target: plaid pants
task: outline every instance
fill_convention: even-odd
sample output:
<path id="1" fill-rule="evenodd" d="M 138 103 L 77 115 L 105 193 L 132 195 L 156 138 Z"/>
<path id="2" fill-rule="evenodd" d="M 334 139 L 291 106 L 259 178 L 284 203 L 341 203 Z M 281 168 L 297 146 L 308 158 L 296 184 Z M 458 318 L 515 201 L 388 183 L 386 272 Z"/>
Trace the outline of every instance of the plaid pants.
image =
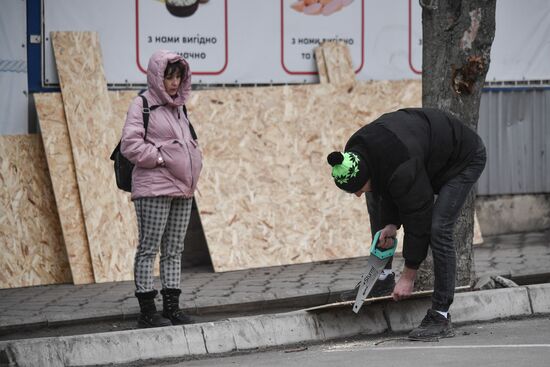
<path id="1" fill-rule="evenodd" d="M 136 252 L 134 266 L 134 276 L 137 293 L 153 291 L 153 275 L 154 261 L 160 245 L 160 272 L 162 288 L 180 288 L 181 262 L 181 257 L 184 247 L 184 240 L 191 213 L 192 199 L 162 196 L 164 197 L 147 197 L 134 200 L 134 204 L 137 216 L 139 235 L 139 244 Z"/>

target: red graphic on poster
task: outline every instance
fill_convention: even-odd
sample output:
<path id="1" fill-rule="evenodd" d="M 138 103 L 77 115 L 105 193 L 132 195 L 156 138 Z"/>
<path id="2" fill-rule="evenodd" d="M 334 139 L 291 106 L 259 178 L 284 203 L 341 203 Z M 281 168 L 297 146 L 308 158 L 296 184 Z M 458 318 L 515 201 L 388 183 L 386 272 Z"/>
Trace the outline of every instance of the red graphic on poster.
<path id="1" fill-rule="evenodd" d="M 412 5 L 412 1 L 410 0 L 407 2 L 409 3 L 408 10 L 408 61 L 410 69 L 416 74 L 422 74 L 421 68 L 419 69 L 415 68 L 413 64 L 413 59 L 412 40 L 413 36 L 412 35 L 412 21 L 413 23 L 412 16 L 412 11 L 413 13 Z M 420 48 L 420 53 L 422 49 L 423 48 Z M 422 40 L 421 38 L 420 41 Z"/>
<path id="2" fill-rule="evenodd" d="M 353 59 L 361 59 L 355 73 L 359 73 L 363 67 L 364 63 L 364 0 L 280 0 L 281 20 L 281 64 L 284 71 L 290 75 L 317 75 L 315 62 L 314 55 L 314 50 L 323 40 L 339 40 L 348 44 Z M 357 22 L 349 22 L 356 16 Z M 356 43 L 355 39 L 360 39 L 360 45 Z"/>
<path id="3" fill-rule="evenodd" d="M 220 6 L 221 2 L 204 0 L 162 0 L 158 1 L 148 0 L 135 0 L 136 44 L 136 59 L 137 67 L 143 73 L 147 72 L 140 59 L 141 54 L 144 50 L 144 46 L 140 42 L 145 42 L 148 47 L 147 51 L 152 54 L 154 50 L 162 48 L 170 49 L 180 54 L 187 59 L 193 70 L 193 75 L 220 75 L 226 70 L 228 63 L 228 27 L 227 0 L 223 0 L 223 10 Z M 144 21 L 148 19 L 142 17 L 149 17 L 156 20 L 156 24 L 149 24 L 149 31 L 158 32 L 154 35 L 145 36 L 140 33 L 140 27 L 143 28 Z M 194 31 L 181 32 L 182 23 Z M 218 18 L 212 18 L 213 13 Z M 221 39 L 223 45 L 218 44 Z M 157 21 L 164 18 L 163 22 Z M 203 20 L 208 17 L 208 22 Z"/>

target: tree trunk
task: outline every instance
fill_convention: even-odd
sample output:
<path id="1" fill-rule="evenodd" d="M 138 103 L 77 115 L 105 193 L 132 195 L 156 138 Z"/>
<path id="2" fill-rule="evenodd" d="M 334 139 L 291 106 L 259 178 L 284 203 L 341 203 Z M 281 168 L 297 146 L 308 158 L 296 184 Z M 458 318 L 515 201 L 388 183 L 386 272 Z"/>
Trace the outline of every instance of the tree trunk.
<path id="1" fill-rule="evenodd" d="M 477 131 L 481 94 L 490 61 L 490 52 L 495 32 L 495 16 L 496 0 L 421 0 L 423 29 L 422 102 L 424 107 L 434 107 L 450 112 L 472 129 Z M 457 255 L 457 286 L 470 285 L 475 279 L 475 270 L 473 264 L 473 224 L 475 191 L 471 191 L 463 208 L 454 230 L 454 239 Z M 433 289 L 433 261 L 430 254 L 419 270 L 416 285 L 416 289 Z"/>

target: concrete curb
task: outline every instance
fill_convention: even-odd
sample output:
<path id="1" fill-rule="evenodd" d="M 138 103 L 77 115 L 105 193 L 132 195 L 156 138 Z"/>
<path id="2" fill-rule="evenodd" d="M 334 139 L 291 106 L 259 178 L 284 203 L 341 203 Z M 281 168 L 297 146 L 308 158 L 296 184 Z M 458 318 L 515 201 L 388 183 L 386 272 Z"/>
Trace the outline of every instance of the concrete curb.
<path id="1" fill-rule="evenodd" d="M 407 331 L 418 325 L 430 304 L 430 299 L 415 299 L 396 303 L 392 302 L 364 306 L 364 311 L 357 315 L 347 309 L 338 308 L 315 313 L 300 311 L 279 314 L 234 318 L 221 321 L 190 325 L 52 338 L 45 338 L 0 342 L 0 365 L 13 366 L 29 366 L 46 365 L 54 367 L 61 366 L 129 363 L 142 360 L 200 356 L 311 342 L 316 342 L 359 335 L 377 335 L 389 329 L 395 331 Z M 501 318 L 550 313 L 550 283 L 523 287 L 459 293 L 450 311 L 455 323 L 486 321 Z"/>
<path id="2" fill-rule="evenodd" d="M 180 306 L 185 312 L 191 315 L 201 315 L 245 312 L 268 308 L 273 309 L 285 307 L 290 308 L 305 308 L 325 303 L 336 302 L 342 293 L 351 290 L 346 288 L 318 294 L 316 290 L 309 294 L 302 292 L 297 296 L 290 297 L 286 294 L 281 294 L 280 298 L 262 297 L 262 299 L 243 299 L 239 302 L 218 304 L 221 302 L 210 299 L 193 302 L 181 302 Z M 97 308 L 80 310 L 68 313 L 50 312 L 46 311 L 40 314 L 23 317 L 0 318 L 0 331 L 43 326 L 51 326 L 75 324 L 84 322 L 88 323 L 101 320 L 111 320 L 137 318 L 139 314 L 139 306 L 134 298 L 125 301 L 117 307 L 109 307 L 99 310 Z M 157 309 L 162 309 L 162 301 L 156 298 Z"/>
<path id="3" fill-rule="evenodd" d="M 475 321 L 486 321 L 500 318 L 522 316 L 526 316 L 532 314 L 528 293 L 528 289 L 524 287 L 498 289 L 474 292 L 458 293 L 455 296 L 455 300 L 449 311 L 452 316 L 452 321 L 457 324 Z M 389 303 L 386 309 L 390 330 L 397 332 L 402 332 L 411 330 L 419 324 L 425 315 L 427 310 L 431 305 L 431 299 L 423 299 L 411 300 L 407 302 Z M 547 288 L 548 296 L 550 298 L 550 288 Z"/>

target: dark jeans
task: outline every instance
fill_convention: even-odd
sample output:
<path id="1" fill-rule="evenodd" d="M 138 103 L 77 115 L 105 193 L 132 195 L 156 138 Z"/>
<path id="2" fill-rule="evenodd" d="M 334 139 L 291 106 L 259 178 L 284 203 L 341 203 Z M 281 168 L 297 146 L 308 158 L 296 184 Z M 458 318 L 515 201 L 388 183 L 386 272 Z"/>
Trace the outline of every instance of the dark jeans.
<path id="1" fill-rule="evenodd" d="M 432 214 L 432 221 L 430 245 L 432 252 L 434 265 L 434 291 L 432 297 L 432 309 L 447 312 L 453 301 L 456 276 L 456 253 L 453 238 L 454 226 L 462 208 L 470 191 L 480 176 L 485 166 L 486 160 L 486 152 L 485 147 L 480 139 L 480 145 L 472 161 L 456 176 L 443 185 L 435 201 Z M 370 193 L 367 197 L 367 204 L 373 233 L 381 228 L 380 213 L 380 203 L 378 197 Z"/>
<path id="2" fill-rule="evenodd" d="M 432 215 L 431 246 L 434 264 L 434 292 L 432 296 L 432 308 L 441 311 L 447 311 L 452 303 L 454 298 L 456 271 L 456 253 L 453 238 L 453 230 L 461 210 L 471 189 L 481 175 L 486 163 L 486 152 L 485 147 L 480 139 L 480 146 L 471 162 L 455 177 L 443 185 L 435 202 Z"/>

